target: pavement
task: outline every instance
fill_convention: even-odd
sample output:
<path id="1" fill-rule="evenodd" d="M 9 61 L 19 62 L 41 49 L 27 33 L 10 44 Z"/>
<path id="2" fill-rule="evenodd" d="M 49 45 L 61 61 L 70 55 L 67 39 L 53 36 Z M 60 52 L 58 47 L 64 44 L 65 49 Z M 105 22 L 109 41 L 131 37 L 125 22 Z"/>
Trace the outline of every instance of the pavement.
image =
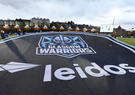
<path id="1" fill-rule="evenodd" d="M 0 95 L 135 95 L 134 85 L 135 79 L 135 47 L 128 45 L 116 40 L 109 36 L 105 35 L 88 33 L 80 32 L 69 32 L 54 32 L 34 33 L 21 36 L 13 37 L 6 40 L 0 41 Z"/>

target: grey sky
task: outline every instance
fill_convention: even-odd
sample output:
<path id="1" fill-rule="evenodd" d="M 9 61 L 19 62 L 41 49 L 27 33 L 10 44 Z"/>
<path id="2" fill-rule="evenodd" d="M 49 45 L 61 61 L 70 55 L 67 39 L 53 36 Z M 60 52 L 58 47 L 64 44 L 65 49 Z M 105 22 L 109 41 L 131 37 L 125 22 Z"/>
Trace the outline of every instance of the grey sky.
<path id="1" fill-rule="evenodd" d="M 57 21 L 69 21 L 73 20 L 74 22 L 82 24 L 82 23 L 87 24 L 97 25 L 106 24 L 112 24 L 114 16 L 115 18 L 115 24 L 135 24 L 135 1 L 133 0 L 0 0 L 0 10 L 1 14 L 0 15 L 0 19 L 4 19 L 11 18 L 9 19 L 22 18 L 29 19 L 33 17 L 38 17 L 49 18 L 50 20 Z"/>

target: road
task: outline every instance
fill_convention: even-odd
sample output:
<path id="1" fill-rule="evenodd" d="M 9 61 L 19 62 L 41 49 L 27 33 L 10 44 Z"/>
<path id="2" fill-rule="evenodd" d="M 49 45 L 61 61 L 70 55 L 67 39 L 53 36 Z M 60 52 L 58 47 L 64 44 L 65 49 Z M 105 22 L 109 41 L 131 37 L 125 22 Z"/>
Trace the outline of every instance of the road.
<path id="1" fill-rule="evenodd" d="M 0 42 L 0 84 L 0 95 L 135 95 L 134 85 L 135 79 L 135 48 L 129 46 L 117 41 L 110 37 L 105 35 L 93 34 L 89 33 L 77 32 L 46 32 L 44 33 L 37 33 L 29 34 L 22 36 L 14 37 L 10 39 Z"/>

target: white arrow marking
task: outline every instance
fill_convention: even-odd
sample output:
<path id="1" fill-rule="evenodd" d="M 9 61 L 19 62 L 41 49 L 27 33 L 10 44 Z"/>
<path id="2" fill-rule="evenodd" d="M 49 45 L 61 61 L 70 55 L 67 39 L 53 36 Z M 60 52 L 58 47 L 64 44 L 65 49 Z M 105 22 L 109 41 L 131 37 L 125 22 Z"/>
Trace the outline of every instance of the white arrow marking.
<path id="1" fill-rule="evenodd" d="M 40 66 L 41 65 L 35 64 L 24 63 L 16 62 L 11 62 L 5 65 L 0 65 L 1 69 L 0 67 L 0 71 L 5 71 L 6 70 L 10 72 L 11 73 L 22 71 L 28 69 L 29 69 Z"/>

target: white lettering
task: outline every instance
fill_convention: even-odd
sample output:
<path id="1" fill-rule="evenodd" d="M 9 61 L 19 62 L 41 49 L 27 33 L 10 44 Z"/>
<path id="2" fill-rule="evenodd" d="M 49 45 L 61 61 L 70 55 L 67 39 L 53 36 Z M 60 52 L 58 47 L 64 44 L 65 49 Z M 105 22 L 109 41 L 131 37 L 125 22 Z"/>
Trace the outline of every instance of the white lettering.
<path id="1" fill-rule="evenodd" d="M 50 52 L 48 53 L 56 53 L 54 49 L 50 49 Z"/>
<path id="2" fill-rule="evenodd" d="M 84 49 L 83 48 L 79 48 L 78 51 L 81 53 L 86 53 Z"/>
<path id="3" fill-rule="evenodd" d="M 49 49 L 44 49 L 40 48 L 40 52 L 41 54 L 45 53 L 49 53 Z"/>
<path id="4" fill-rule="evenodd" d="M 117 66 L 111 65 L 107 65 L 103 67 L 105 68 L 104 69 L 109 72 L 113 74 L 122 75 L 126 74 L 126 71 L 123 69 Z M 113 68 L 118 70 L 119 71 L 115 71 L 110 68 Z"/>
<path id="5" fill-rule="evenodd" d="M 85 69 L 86 72 L 90 75 L 96 77 L 109 76 L 110 74 L 105 71 L 99 66 L 95 63 L 90 63 L 94 66 L 87 66 Z M 92 70 L 97 70 L 99 72 L 97 73 L 93 72 Z"/>
<path id="6" fill-rule="evenodd" d="M 63 49 L 63 52 L 66 53 L 70 53 L 69 49 Z"/>
<path id="7" fill-rule="evenodd" d="M 63 49 L 56 49 L 56 52 L 59 53 L 63 53 L 62 50 Z"/>
<path id="8" fill-rule="evenodd" d="M 46 82 L 52 81 L 51 80 L 51 72 L 52 66 L 50 65 L 46 65 L 45 70 L 44 77 L 43 81 Z"/>
<path id="9" fill-rule="evenodd" d="M 95 63 L 93 62 L 92 61 L 91 66 L 87 66 L 84 68 L 85 72 L 83 70 L 78 64 L 73 64 L 74 67 L 76 71 L 76 73 L 75 72 L 74 70 L 70 68 L 65 68 L 67 67 L 57 69 L 54 71 L 54 75 L 57 79 L 62 80 L 71 80 L 75 78 L 77 76 L 75 75 L 77 73 L 80 77 L 80 78 L 84 79 L 82 78 L 88 78 L 88 75 L 87 77 L 86 73 L 91 76 L 96 77 L 110 76 L 110 74 L 122 75 L 126 74 L 126 70 L 129 70 L 129 72 L 134 73 L 135 73 L 135 67 L 129 67 L 128 64 L 119 64 L 119 66 L 111 65 L 105 65 L 104 68 L 105 69 L 103 69 Z M 44 77 L 43 82 L 48 82 L 52 81 L 52 65 L 46 65 L 45 68 Z"/>
<path id="10" fill-rule="evenodd" d="M 71 80 L 75 78 L 75 75 L 72 75 L 76 73 L 71 69 L 69 68 L 59 68 L 61 69 L 57 69 L 54 73 L 55 77 L 61 80 Z"/>
<path id="11" fill-rule="evenodd" d="M 135 67 L 128 67 L 128 64 L 120 64 L 118 65 L 124 69 L 128 69 L 130 71 L 128 72 L 135 73 Z"/>
<path id="12" fill-rule="evenodd" d="M 77 72 L 80 76 L 82 78 L 87 78 L 87 76 L 86 75 L 80 67 L 75 67 L 75 68 Z M 75 66 L 80 66 L 77 64 L 72 64 Z"/>
<path id="13" fill-rule="evenodd" d="M 75 53 L 79 53 L 78 49 L 73 49 L 71 50 Z"/>

